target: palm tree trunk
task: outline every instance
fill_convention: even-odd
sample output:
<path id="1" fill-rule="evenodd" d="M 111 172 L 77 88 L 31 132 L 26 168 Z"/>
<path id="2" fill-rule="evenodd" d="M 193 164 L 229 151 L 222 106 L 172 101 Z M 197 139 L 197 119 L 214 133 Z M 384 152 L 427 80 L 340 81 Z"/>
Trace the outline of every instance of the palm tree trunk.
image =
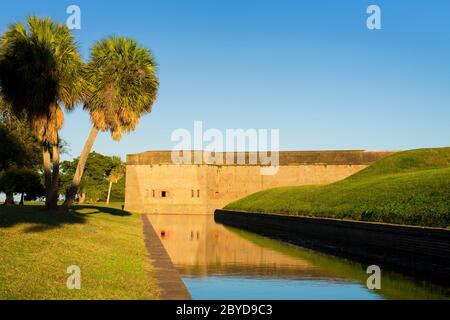
<path id="1" fill-rule="evenodd" d="M 79 194 L 79 202 L 77 203 L 81 204 L 84 204 L 86 199 L 86 194 L 85 192 L 81 192 L 83 193 Z"/>
<path id="2" fill-rule="evenodd" d="M 8 206 L 10 205 L 14 205 L 15 204 L 14 201 L 14 196 L 13 192 L 5 192 L 6 198 L 5 197 L 5 202 L 4 204 Z"/>
<path id="3" fill-rule="evenodd" d="M 57 143 L 52 146 L 52 160 L 53 164 L 52 173 L 51 194 L 49 203 L 49 207 L 52 209 L 56 209 L 57 207 L 57 203 L 59 196 L 59 178 L 60 156 L 60 151 L 59 140 Z"/>
<path id="4" fill-rule="evenodd" d="M 106 203 L 109 204 L 110 200 L 111 189 L 112 187 L 112 181 L 109 182 L 109 187 L 108 192 L 107 199 Z"/>
<path id="5" fill-rule="evenodd" d="M 91 150 L 97 135 L 99 131 L 95 126 L 93 126 L 80 156 L 78 164 L 72 182 L 71 186 L 66 194 L 66 198 L 64 204 L 64 208 L 68 209 L 72 205 L 78 190 L 82 177 L 87 159 Z"/>
<path id="6" fill-rule="evenodd" d="M 50 153 L 48 144 L 43 144 L 42 149 L 43 159 L 44 171 L 45 183 L 46 197 L 45 206 L 46 208 L 50 208 L 51 189 L 52 183 L 51 164 Z"/>

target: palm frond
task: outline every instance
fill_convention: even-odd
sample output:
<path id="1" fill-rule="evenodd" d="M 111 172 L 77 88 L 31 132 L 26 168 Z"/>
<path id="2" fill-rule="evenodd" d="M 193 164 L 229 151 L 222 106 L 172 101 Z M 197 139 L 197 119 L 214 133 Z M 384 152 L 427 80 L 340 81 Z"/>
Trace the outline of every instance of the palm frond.
<path id="1" fill-rule="evenodd" d="M 91 48 L 91 60 L 85 67 L 85 77 L 87 89 L 87 94 L 85 98 L 85 109 L 90 112 L 92 122 L 98 129 L 104 131 L 109 130 L 114 140 L 120 139 L 122 134 L 135 129 L 141 116 L 151 111 L 152 106 L 156 99 L 159 83 L 157 76 L 157 64 L 150 51 L 146 48 L 139 46 L 137 42 L 131 39 L 122 37 L 111 37 L 98 42 Z"/>
<path id="2" fill-rule="evenodd" d="M 71 109 L 82 100 L 86 87 L 83 77 L 83 63 L 73 36 L 67 26 L 53 22 L 50 18 L 40 18 L 33 16 L 28 18 L 27 25 L 21 24 L 11 24 L 0 39 L 0 87 L 5 100 L 10 103 L 14 111 L 18 114 L 26 112 L 39 139 L 43 142 L 56 143 L 57 131 L 62 127 L 63 115 L 60 105 L 67 109 Z"/>

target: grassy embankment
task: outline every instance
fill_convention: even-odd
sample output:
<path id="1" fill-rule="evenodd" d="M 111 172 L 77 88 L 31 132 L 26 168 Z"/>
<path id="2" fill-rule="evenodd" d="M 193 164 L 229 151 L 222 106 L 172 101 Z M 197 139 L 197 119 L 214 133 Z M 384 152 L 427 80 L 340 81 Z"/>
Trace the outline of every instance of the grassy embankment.
<path id="1" fill-rule="evenodd" d="M 422 149 L 399 152 L 377 162 L 365 169 L 341 181 L 327 185 L 317 185 L 277 188 L 259 192 L 227 205 L 225 209 L 253 212 L 322 217 L 427 226 L 448 228 L 450 224 L 450 148 L 437 148 L 433 149 Z"/>
<path id="2" fill-rule="evenodd" d="M 119 209 L 119 204 L 108 206 L 95 205 L 75 206 L 73 212 L 69 214 L 47 212 L 39 205 L 28 205 L 24 207 L 0 207 L 0 299 L 158 299 L 159 289 L 157 283 L 152 274 L 152 268 L 145 252 L 141 221 L 139 216 Z M 69 290 L 66 285 L 67 279 L 70 275 L 66 273 L 69 265 L 78 265 L 81 270 L 81 290 Z"/>

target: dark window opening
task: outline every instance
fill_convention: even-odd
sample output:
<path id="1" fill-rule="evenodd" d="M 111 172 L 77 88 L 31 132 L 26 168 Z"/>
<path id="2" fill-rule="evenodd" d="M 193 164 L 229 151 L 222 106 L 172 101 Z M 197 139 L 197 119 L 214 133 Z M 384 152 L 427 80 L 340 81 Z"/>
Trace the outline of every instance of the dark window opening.
<path id="1" fill-rule="evenodd" d="M 165 198 L 166 197 L 168 196 L 168 192 L 166 191 L 161 191 L 161 197 Z"/>

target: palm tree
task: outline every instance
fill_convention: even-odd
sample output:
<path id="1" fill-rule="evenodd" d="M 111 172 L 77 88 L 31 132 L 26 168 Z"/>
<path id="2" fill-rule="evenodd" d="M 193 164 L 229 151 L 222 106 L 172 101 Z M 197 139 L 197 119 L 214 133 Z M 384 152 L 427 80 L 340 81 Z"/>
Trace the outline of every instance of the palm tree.
<path id="1" fill-rule="evenodd" d="M 84 107 L 90 114 L 92 128 L 80 157 L 72 183 L 66 195 L 65 208 L 71 206 L 74 200 L 82 177 L 86 161 L 97 135 L 99 131 L 110 131 L 113 140 L 120 140 L 123 134 L 134 130 L 138 123 L 141 116 L 151 111 L 152 105 L 156 99 L 159 82 L 156 75 L 157 65 L 149 49 L 141 46 L 134 40 L 122 37 L 110 37 L 97 42 L 91 49 L 91 60 L 85 68 L 85 77 L 88 88 Z"/>
<path id="2" fill-rule="evenodd" d="M 118 157 L 114 157 L 112 158 L 113 166 L 108 176 L 109 184 L 107 198 L 106 203 L 109 205 L 112 186 L 113 183 L 117 183 L 120 179 L 122 179 L 125 173 L 125 168 L 120 158 Z"/>
<path id="3" fill-rule="evenodd" d="M 46 208 L 56 208 L 58 196 L 59 170 L 59 133 L 64 121 L 64 114 L 61 108 L 61 104 L 68 110 L 72 109 L 81 99 L 83 91 L 82 68 L 82 60 L 71 32 L 64 24 L 58 24 L 47 18 L 29 17 L 26 25 L 19 23 L 10 25 L 0 40 L 0 89 L 6 102 L 10 104 L 15 114 L 19 116 L 26 114 L 32 129 L 42 146 L 46 193 Z"/>

